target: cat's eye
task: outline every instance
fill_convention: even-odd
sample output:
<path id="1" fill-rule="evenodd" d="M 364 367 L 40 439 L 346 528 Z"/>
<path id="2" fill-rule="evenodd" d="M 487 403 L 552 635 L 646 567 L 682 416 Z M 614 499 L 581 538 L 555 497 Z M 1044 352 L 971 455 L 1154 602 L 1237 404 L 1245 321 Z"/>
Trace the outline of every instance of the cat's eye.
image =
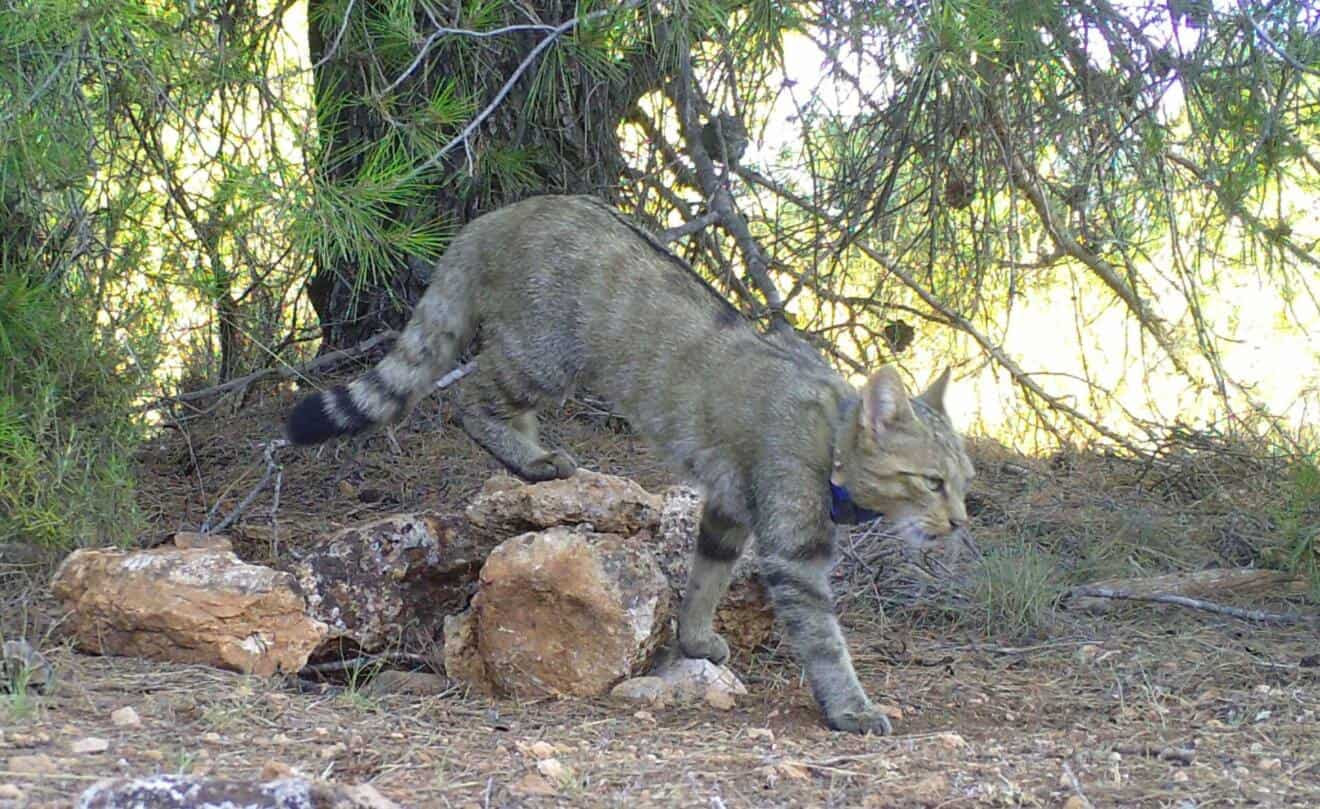
<path id="1" fill-rule="evenodd" d="M 924 480 L 927 487 L 931 492 L 939 493 L 943 491 L 945 487 L 945 482 L 943 478 L 936 476 L 924 476 Z"/>

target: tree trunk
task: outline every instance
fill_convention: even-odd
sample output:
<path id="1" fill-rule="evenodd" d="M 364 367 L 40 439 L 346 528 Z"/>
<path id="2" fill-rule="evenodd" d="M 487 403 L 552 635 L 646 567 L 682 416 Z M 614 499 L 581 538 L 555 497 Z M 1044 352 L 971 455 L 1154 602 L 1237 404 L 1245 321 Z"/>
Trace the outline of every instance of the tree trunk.
<path id="1" fill-rule="evenodd" d="M 438 180 L 425 206 L 394 212 L 407 221 L 443 221 L 454 230 L 476 216 L 528 196 L 546 193 L 585 193 L 613 200 L 624 165 L 614 131 L 642 93 L 656 82 L 653 55 L 634 56 L 622 79 L 612 82 L 592 74 L 572 59 L 564 59 L 552 79 L 554 91 L 531 98 L 539 70 L 561 39 L 522 75 L 503 102 L 470 138 L 466 148 L 453 149 L 435 174 Z M 343 20 L 335 19 L 332 30 L 309 24 L 310 51 L 314 66 L 321 150 L 318 170 L 327 182 L 350 183 L 361 169 L 361 146 L 381 139 L 392 125 L 362 100 L 370 97 L 369 75 L 378 87 L 394 81 L 405 69 L 370 64 L 375 52 L 364 52 L 351 34 L 343 36 L 335 53 L 328 54 Z M 322 352 L 354 345 L 383 329 L 400 327 L 426 282 L 424 263 L 410 260 L 385 277 L 369 278 L 357 262 L 318 255 L 307 292 L 322 327 Z M 443 38 L 391 93 L 393 102 L 405 97 L 413 109 L 421 109 L 441 79 L 458 79 L 460 94 L 474 98 L 474 109 L 483 110 L 546 32 L 534 30 L 481 39 L 481 69 L 474 69 L 471 58 L 460 58 L 452 34 Z M 551 26 L 570 19 L 576 10 L 573 2 L 538 0 L 521 5 L 508 4 L 498 25 L 537 23 Z M 492 155 L 520 154 L 520 173 L 506 172 Z M 352 15 L 382 15 L 378 0 L 355 3 Z M 415 26 L 421 40 L 434 30 L 434 23 L 420 11 Z M 311 0 L 309 17 L 315 21 L 325 0 Z M 441 25 L 468 28 L 463 18 L 439 19 Z M 396 122 L 410 107 L 396 104 L 389 109 Z M 339 97 L 336 103 L 322 104 L 329 97 Z"/>

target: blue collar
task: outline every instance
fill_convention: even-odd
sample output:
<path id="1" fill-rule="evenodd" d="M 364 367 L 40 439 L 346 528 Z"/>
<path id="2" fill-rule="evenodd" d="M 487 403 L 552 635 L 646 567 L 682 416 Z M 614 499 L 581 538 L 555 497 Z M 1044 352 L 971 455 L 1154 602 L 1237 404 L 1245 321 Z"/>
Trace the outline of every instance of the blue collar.
<path id="1" fill-rule="evenodd" d="M 830 516 L 832 521 L 837 524 L 853 525 L 874 520 L 882 516 L 881 514 L 861 507 L 853 501 L 847 489 L 831 482 L 830 487 L 831 497 Z"/>

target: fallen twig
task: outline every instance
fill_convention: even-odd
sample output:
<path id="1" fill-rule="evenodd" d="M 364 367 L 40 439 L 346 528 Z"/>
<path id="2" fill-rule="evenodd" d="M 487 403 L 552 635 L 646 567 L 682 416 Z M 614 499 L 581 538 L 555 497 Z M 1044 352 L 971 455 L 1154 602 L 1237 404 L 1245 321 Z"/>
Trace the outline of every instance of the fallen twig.
<path id="1" fill-rule="evenodd" d="M 1247 621 L 1288 625 L 1312 621 L 1309 617 L 1293 613 L 1278 613 L 1234 607 L 1185 596 L 1162 593 L 1136 593 L 1104 587 L 1082 586 L 1070 590 L 1070 596 L 1139 601 L 1170 604 L 1225 615 Z"/>
<path id="2" fill-rule="evenodd" d="M 1174 761 L 1186 765 L 1190 765 L 1194 762 L 1195 751 L 1190 749 L 1170 747 L 1161 748 L 1148 745 L 1143 745 L 1139 747 L 1118 746 L 1113 749 L 1124 755 L 1133 755 L 1169 761 Z"/>
<path id="3" fill-rule="evenodd" d="M 219 504 L 212 508 L 211 512 L 200 528 L 198 533 L 207 534 L 221 532 L 236 520 L 251 504 L 258 494 L 278 472 L 278 480 L 282 482 L 282 469 L 275 458 L 275 452 L 289 443 L 284 439 L 274 439 L 265 443 L 264 456 L 266 463 L 266 470 L 261 479 L 236 507 L 217 526 L 211 527 L 210 521 Z M 278 504 L 278 484 L 277 482 L 276 508 Z"/>

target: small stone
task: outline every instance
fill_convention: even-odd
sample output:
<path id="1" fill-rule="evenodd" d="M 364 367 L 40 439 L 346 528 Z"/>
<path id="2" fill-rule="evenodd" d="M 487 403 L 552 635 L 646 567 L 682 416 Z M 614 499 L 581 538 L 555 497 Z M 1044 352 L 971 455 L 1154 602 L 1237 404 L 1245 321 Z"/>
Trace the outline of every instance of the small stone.
<path id="1" fill-rule="evenodd" d="M 1280 758 L 1274 757 L 1264 758 L 1259 760 L 1258 765 L 1259 769 L 1266 771 L 1279 771 L 1282 767 L 1282 763 Z"/>
<path id="2" fill-rule="evenodd" d="M 967 747 L 967 741 L 960 734 L 948 732 L 938 734 L 935 738 L 936 742 L 942 747 L 947 750 L 952 751 L 960 750 Z"/>
<path id="3" fill-rule="evenodd" d="M 653 723 L 656 721 L 654 715 L 648 711 L 640 710 L 633 714 L 634 718 L 640 721 L 645 721 Z"/>
<path id="4" fill-rule="evenodd" d="M 112 712 L 110 715 L 111 722 L 116 726 L 125 728 L 132 727 L 137 727 L 141 725 L 141 720 L 138 714 L 134 708 L 130 706 L 124 706 Z"/>
<path id="5" fill-rule="evenodd" d="M 642 702 L 658 707 L 662 707 L 667 704 L 671 695 L 669 687 L 662 678 L 654 676 L 643 676 L 625 680 L 611 689 L 611 696 L 616 699 L 625 701 Z"/>
<path id="6" fill-rule="evenodd" d="M 18 787 L 12 784 L 0 784 L 0 801 L 12 801 L 16 803 L 23 801 L 25 796 L 24 792 Z"/>
<path id="7" fill-rule="evenodd" d="M 154 749 L 147 749 L 140 751 L 139 756 L 149 761 L 159 762 L 164 760 L 165 756 L 162 750 Z"/>
<path id="8" fill-rule="evenodd" d="M 220 745 L 223 741 L 223 737 L 218 733 L 213 731 L 204 733 L 201 735 L 200 739 L 204 744 L 215 745 Z"/>
<path id="9" fill-rule="evenodd" d="M 679 657 L 668 660 L 650 673 L 665 682 L 675 699 L 682 701 L 695 701 L 705 698 L 709 689 L 713 687 L 727 693 L 730 697 L 747 695 L 747 688 L 733 672 L 708 660 Z"/>
<path id="10" fill-rule="evenodd" d="M 1117 751 L 1112 751 L 1107 755 L 1107 760 L 1111 763 L 1119 763 L 1122 761 L 1123 757 L 1121 753 Z"/>
<path id="11" fill-rule="evenodd" d="M 775 737 L 773 731 L 769 728 L 750 728 L 747 732 L 750 739 L 759 739 L 764 740 L 770 743 L 774 743 Z"/>
<path id="12" fill-rule="evenodd" d="M 277 761 L 267 761 L 262 767 L 260 771 L 259 778 L 264 781 L 282 778 L 291 778 L 297 775 L 296 770 L 287 764 Z"/>
<path id="13" fill-rule="evenodd" d="M 347 745 L 342 742 L 336 742 L 318 751 L 320 758 L 324 760 L 335 758 L 347 752 Z"/>
<path id="14" fill-rule="evenodd" d="M 6 769 L 12 774 L 25 775 L 35 775 L 50 774 L 57 771 L 57 764 L 50 756 L 42 754 L 16 756 L 9 758 Z"/>
<path id="15" fill-rule="evenodd" d="M 537 769 L 540 774 L 553 781 L 563 781 L 567 775 L 568 771 L 559 759 L 552 757 L 548 757 L 537 762 Z"/>
<path id="16" fill-rule="evenodd" d="M 552 758 L 557 751 L 553 745 L 543 740 L 538 740 L 527 747 L 527 752 L 535 758 L 541 760 L 547 760 Z"/>
<path id="17" fill-rule="evenodd" d="M 904 714 L 900 706 L 890 704 L 880 703 L 873 706 L 879 711 L 888 718 L 895 721 L 899 721 L 904 719 Z"/>
<path id="18" fill-rule="evenodd" d="M 551 796 L 558 792 L 553 785 L 537 772 L 530 772 L 509 786 L 510 792 L 516 796 Z"/>
<path id="19" fill-rule="evenodd" d="M 777 774 L 783 777 L 800 781 L 810 781 L 810 770 L 804 763 L 794 760 L 783 760 L 775 764 L 774 768 Z"/>
<path id="20" fill-rule="evenodd" d="M 719 710 L 725 711 L 733 709 L 736 705 L 736 700 L 732 693 L 718 685 L 712 684 L 706 690 L 704 696 L 705 702 L 711 706 Z"/>
<path id="21" fill-rule="evenodd" d="M 95 737 L 86 737 L 78 740 L 71 743 L 70 748 L 73 753 L 80 754 L 96 754 L 104 752 L 109 749 L 109 743 L 106 739 Z"/>
<path id="22" fill-rule="evenodd" d="M 1180 770 L 1172 774 L 1172 780 L 1176 783 L 1185 783 L 1190 780 L 1190 776 L 1187 772 Z"/>
<path id="23" fill-rule="evenodd" d="M 1063 802 L 1062 809 L 1087 809 L 1087 804 L 1084 799 L 1077 795 L 1072 795 Z"/>

